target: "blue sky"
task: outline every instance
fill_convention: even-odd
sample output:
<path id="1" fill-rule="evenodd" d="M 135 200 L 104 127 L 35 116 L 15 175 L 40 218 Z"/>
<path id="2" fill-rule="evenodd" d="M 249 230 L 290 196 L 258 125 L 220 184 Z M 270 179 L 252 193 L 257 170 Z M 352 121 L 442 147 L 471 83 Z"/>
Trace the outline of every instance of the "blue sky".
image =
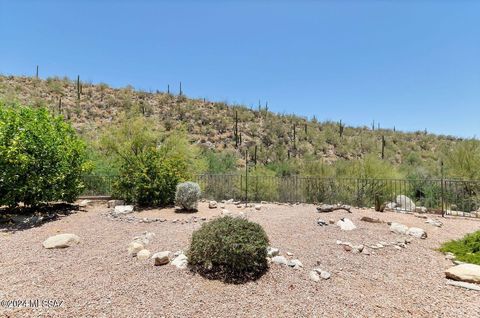
<path id="1" fill-rule="evenodd" d="M 178 82 L 182 81 L 184 92 L 189 96 L 256 106 L 259 100 L 267 101 L 271 110 L 328 120 L 341 120 L 352 125 L 370 125 L 373 119 L 384 127 L 396 127 L 403 130 L 428 130 L 433 132 L 467 137 L 480 136 L 480 1 L 206 1 L 13 1 L 0 0 L 0 74 L 32 75 L 38 63 L 42 78 L 55 75 L 74 77 L 79 73 L 83 80 L 108 83 L 115 87 L 128 85 L 147 90 L 166 90 L 167 84 L 178 91 Z"/>

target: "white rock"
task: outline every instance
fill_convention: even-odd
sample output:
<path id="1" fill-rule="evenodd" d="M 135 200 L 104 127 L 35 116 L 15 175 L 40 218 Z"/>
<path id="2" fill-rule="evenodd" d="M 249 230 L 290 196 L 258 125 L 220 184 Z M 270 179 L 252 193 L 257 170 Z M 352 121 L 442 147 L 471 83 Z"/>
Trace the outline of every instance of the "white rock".
<path id="1" fill-rule="evenodd" d="M 131 213 L 134 211 L 134 206 L 132 205 L 117 205 L 119 206 L 115 206 L 114 213 L 116 215 L 123 215 Z"/>
<path id="2" fill-rule="evenodd" d="M 428 218 L 426 222 L 425 223 L 438 227 L 442 227 L 443 225 L 443 223 L 439 220 Z"/>
<path id="3" fill-rule="evenodd" d="M 339 226 L 342 230 L 349 231 L 355 229 L 356 229 L 356 227 L 351 220 L 347 218 L 343 218 L 337 222 L 337 226 Z"/>
<path id="4" fill-rule="evenodd" d="M 287 256 L 293 256 L 293 253 L 290 252 L 286 252 Z"/>
<path id="5" fill-rule="evenodd" d="M 423 239 L 427 238 L 427 234 L 423 229 L 414 227 L 412 227 L 408 229 L 406 233 L 408 235 L 422 239 Z"/>
<path id="6" fill-rule="evenodd" d="M 188 265 L 188 260 L 187 256 L 182 253 L 182 254 L 179 255 L 172 260 L 171 264 L 175 266 L 179 269 L 186 269 Z"/>
<path id="7" fill-rule="evenodd" d="M 283 256 L 276 256 L 272 258 L 272 262 L 276 264 L 283 265 L 287 265 L 288 263 L 287 259 Z"/>
<path id="8" fill-rule="evenodd" d="M 299 269 L 303 267 L 303 265 L 300 260 L 296 259 L 292 260 L 290 260 L 287 265 L 290 267 L 293 267 L 295 269 Z"/>
<path id="9" fill-rule="evenodd" d="M 445 253 L 445 259 L 450 260 L 454 260 L 456 258 L 454 254 L 450 252 L 446 252 L 448 253 Z"/>
<path id="10" fill-rule="evenodd" d="M 466 263 L 457 265 L 446 270 L 445 273 L 446 277 L 451 279 L 456 280 L 473 283 L 480 283 L 480 265 Z"/>
<path id="11" fill-rule="evenodd" d="M 394 209 L 398 206 L 397 205 L 395 202 L 390 202 L 386 204 L 385 207 L 387 209 L 393 210 Z"/>
<path id="12" fill-rule="evenodd" d="M 144 245 L 137 241 L 132 241 L 128 246 L 128 254 L 132 256 L 136 256 L 138 252 L 144 249 Z"/>
<path id="13" fill-rule="evenodd" d="M 279 250 L 278 248 L 270 247 L 271 246 L 267 247 L 267 257 L 270 257 L 271 258 L 276 256 L 279 255 Z"/>
<path id="14" fill-rule="evenodd" d="M 390 226 L 390 231 L 395 233 L 398 234 L 406 234 L 408 230 L 408 227 L 402 224 L 394 222 L 392 222 Z"/>
<path id="15" fill-rule="evenodd" d="M 313 271 L 315 271 L 319 274 L 322 279 L 326 280 L 330 278 L 331 276 L 331 274 L 327 271 L 325 271 L 320 268 L 314 268 Z"/>
<path id="16" fill-rule="evenodd" d="M 152 232 L 146 232 L 144 235 L 147 240 L 152 240 L 155 236 L 156 235 Z"/>
<path id="17" fill-rule="evenodd" d="M 218 205 L 216 201 L 212 200 L 213 201 L 209 201 L 209 208 L 212 209 L 217 208 Z"/>
<path id="18" fill-rule="evenodd" d="M 65 233 L 66 234 L 60 234 L 47 238 L 43 243 L 43 247 L 47 249 L 58 248 L 64 248 L 69 247 L 80 242 L 80 238 L 77 236 L 78 235 Z"/>
<path id="19" fill-rule="evenodd" d="M 313 282 L 318 282 L 320 281 L 320 277 L 318 273 L 316 272 L 318 271 L 313 270 L 309 272 L 309 276 L 310 280 L 315 281 Z"/>
<path id="20" fill-rule="evenodd" d="M 80 201 L 78 205 L 80 207 L 84 207 L 88 206 L 91 202 L 91 200 L 89 200 L 85 199 L 85 200 Z"/>
<path id="21" fill-rule="evenodd" d="M 355 245 L 351 246 L 352 248 L 352 252 L 355 253 L 361 253 L 364 249 L 364 245 Z"/>
<path id="22" fill-rule="evenodd" d="M 124 205 L 124 201 L 122 200 L 109 200 L 107 203 L 108 208 L 116 208 L 114 207 L 119 206 Z"/>
<path id="23" fill-rule="evenodd" d="M 145 249 L 140 250 L 137 254 L 137 258 L 141 260 L 145 260 L 149 259 L 151 254 L 149 250 Z"/>
<path id="24" fill-rule="evenodd" d="M 471 290 L 480 291 L 480 285 L 464 282 L 461 281 L 447 280 L 447 283 L 445 284 L 450 285 L 465 288 Z"/>
<path id="25" fill-rule="evenodd" d="M 221 211 L 222 215 L 230 215 L 231 214 L 229 210 L 225 209 L 222 209 L 222 213 Z"/>
<path id="26" fill-rule="evenodd" d="M 170 262 L 170 251 L 161 251 L 163 252 L 158 252 L 154 254 L 153 254 L 151 258 L 154 260 L 154 264 L 155 266 L 159 266 L 167 264 Z"/>
<path id="27" fill-rule="evenodd" d="M 404 195 L 398 195 L 396 198 L 395 203 L 397 204 L 397 208 L 400 210 L 407 211 L 414 211 L 416 210 L 416 206 L 412 200 L 408 197 Z"/>
<path id="28" fill-rule="evenodd" d="M 261 210 L 262 206 L 263 205 L 257 204 L 254 206 L 255 210 Z"/>

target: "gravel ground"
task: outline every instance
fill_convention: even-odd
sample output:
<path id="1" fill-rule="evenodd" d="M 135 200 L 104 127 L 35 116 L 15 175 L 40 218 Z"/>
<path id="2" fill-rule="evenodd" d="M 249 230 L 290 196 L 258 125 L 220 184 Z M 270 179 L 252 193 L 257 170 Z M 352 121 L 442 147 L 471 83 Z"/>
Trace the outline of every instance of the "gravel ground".
<path id="1" fill-rule="evenodd" d="M 12 233 L 0 232 L 0 248 L 2 255 L 0 262 L 0 300 L 50 299 L 63 301 L 61 307 L 8 309 L 0 307 L 0 316 L 13 317 L 232 317 L 480 317 L 480 293 L 446 285 L 444 270 L 452 264 L 434 249 L 443 241 L 460 237 L 469 232 L 480 229 L 480 220 L 444 218 L 444 227 L 437 228 L 414 216 L 390 212 L 380 213 L 369 210 L 355 210 L 351 215 L 344 211 L 316 214 L 314 205 L 266 205 L 259 211 L 227 205 L 227 209 L 234 213 L 244 210 L 250 219 L 264 226 L 272 245 L 280 249 L 283 256 L 290 252 L 303 263 L 304 269 L 296 270 L 272 264 L 268 272 L 257 281 L 239 285 L 230 285 L 206 279 L 170 265 L 154 267 L 151 261 L 140 261 L 127 255 L 126 247 L 133 237 L 145 231 L 155 232 L 156 236 L 148 247 L 151 253 L 166 250 L 175 251 L 187 248 L 191 232 L 201 224 L 192 222 L 182 224 L 173 222 L 135 223 L 108 219 L 105 215 L 106 205 L 96 205 L 77 213 L 35 228 Z M 395 241 L 399 236 L 389 232 L 387 224 L 377 224 L 360 221 L 361 216 L 370 216 L 423 228 L 429 233 L 426 240 L 415 239 L 404 249 L 398 250 L 392 247 L 376 250 L 373 255 L 353 254 L 335 243 L 337 239 L 355 244 L 373 244 L 382 241 Z M 59 233 L 74 233 L 81 237 L 81 244 L 65 249 L 47 250 L 42 247 L 43 239 Z M 355 231 L 342 231 L 335 225 L 321 227 L 315 224 L 318 218 L 336 220 L 348 216 L 358 227 Z M 317 283 L 309 280 L 308 273 L 316 264 L 333 274 L 331 278 Z M 199 214 L 213 214 L 202 203 Z"/>

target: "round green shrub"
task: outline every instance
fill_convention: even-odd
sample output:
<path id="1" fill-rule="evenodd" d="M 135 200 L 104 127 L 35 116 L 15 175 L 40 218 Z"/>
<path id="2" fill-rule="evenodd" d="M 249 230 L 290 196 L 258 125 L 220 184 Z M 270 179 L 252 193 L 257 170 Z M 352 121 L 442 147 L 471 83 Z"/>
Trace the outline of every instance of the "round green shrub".
<path id="1" fill-rule="evenodd" d="M 198 201 L 201 195 L 201 191 L 199 185 L 193 182 L 184 182 L 178 184 L 176 188 L 175 201 L 178 206 L 185 210 L 190 210 L 188 211 L 196 210 L 198 205 Z"/>
<path id="2" fill-rule="evenodd" d="M 87 167 L 85 146 L 69 123 L 65 122 L 62 116 L 54 116 L 43 108 L 34 108 L 17 105 L 7 106 L 0 102 L 0 205 L 14 207 L 21 203 L 27 206 L 35 206 L 41 203 L 60 200 L 70 202 L 76 198 L 82 190 L 82 176 Z"/>
<path id="3" fill-rule="evenodd" d="M 215 279 L 219 279 L 228 282 L 239 283 L 259 278 L 268 269 L 267 256 L 267 249 L 269 241 L 265 232 L 260 225 L 242 218 L 237 218 L 225 216 L 203 224 L 201 228 L 197 230 L 193 233 L 190 248 L 187 253 L 189 265 L 192 270 L 208 278 Z"/>

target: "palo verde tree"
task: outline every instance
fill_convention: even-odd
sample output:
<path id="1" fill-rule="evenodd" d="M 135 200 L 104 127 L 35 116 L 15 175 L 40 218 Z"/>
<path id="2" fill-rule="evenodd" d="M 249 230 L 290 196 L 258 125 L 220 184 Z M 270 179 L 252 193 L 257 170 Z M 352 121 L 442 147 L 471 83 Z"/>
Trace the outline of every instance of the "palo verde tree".
<path id="1" fill-rule="evenodd" d="M 53 115 L 44 108 L 32 108 L 15 104 L 11 105 L 6 105 L 0 101 L 0 205 L 14 207 L 21 203 L 27 206 L 35 206 L 45 202 L 61 200 L 71 202 L 79 195 L 82 189 L 82 175 L 88 166 L 86 162 L 85 147 L 70 124 L 64 121 L 63 117 Z"/>

